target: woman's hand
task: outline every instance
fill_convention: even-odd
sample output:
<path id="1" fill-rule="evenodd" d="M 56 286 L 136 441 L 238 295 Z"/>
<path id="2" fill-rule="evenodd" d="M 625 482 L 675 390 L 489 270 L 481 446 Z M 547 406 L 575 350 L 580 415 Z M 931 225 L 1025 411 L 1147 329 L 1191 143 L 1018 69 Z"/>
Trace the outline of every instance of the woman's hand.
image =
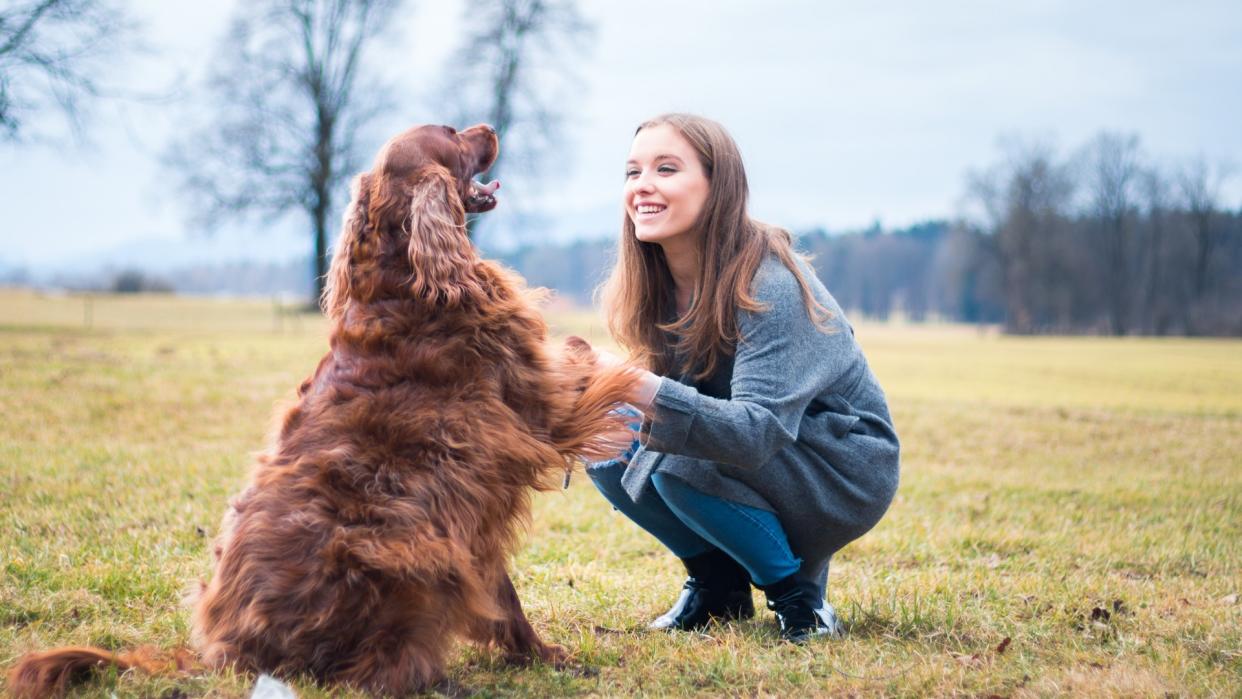
<path id="1" fill-rule="evenodd" d="M 645 412 L 649 410 L 660 385 L 660 378 L 649 371 L 636 367 L 632 367 L 628 361 L 609 351 L 590 346 L 595 358 L 595 365 L 598 370 L 608 370 L 630 365 L 638 376 L 636 382 L 632 385 L 626 400 L 640 411 Z M 576 339 L 586 344 L 582 339 Z"/>
<path id="2" fill-rule="evenodd" d="M 628 402 L 644 413 L 650 410 L 653 401 L 660 384 L 660 378 L 651 372 L 638 367 L 632 367 L 637 374 L 637 381 L 632 385 L 627 398 Z M 600 369 L 610 369 L 622 366 L 629 365 L 626 361 L 611 352 L 596 349 L 596 366 Z"/>
<path id="3" fill-rule="evenodd" d="M 626 418 L 625 426 L 604 436 L 603 440 L 604 452 L 617 455 L 611 459 L 627 465 L 640 446 L 639 434 L 643 417 L 641 413 L 628 404 L 621 404 L 612 412 L 616 415 Z"/>
<path id="4" fill-rule="evenodd" d="M 601 370 L 611 369 L 625 365 L 626 361 L 617 355 L 605 350 L 592 347 L 595 354 L 596 367 Z"/>

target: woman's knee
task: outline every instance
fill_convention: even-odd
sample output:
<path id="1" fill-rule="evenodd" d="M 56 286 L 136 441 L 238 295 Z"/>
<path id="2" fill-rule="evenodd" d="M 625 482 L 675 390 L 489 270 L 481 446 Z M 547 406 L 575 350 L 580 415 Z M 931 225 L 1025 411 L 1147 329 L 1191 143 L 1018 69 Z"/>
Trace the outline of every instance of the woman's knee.
<path id="1" fill-rule="evenodd" d="M 652 475 L 653 486 L 661 498 L 684 519 L 691 519 L 700 526 L 730 522 L 737 524 L 747 523 L 745 528 L 764 535 L 776 546 L 788 550 L 788 541 L 782 525 L 776 515 L 759 509 L 735 503 L 701 492 L 685 481 L 676 477 L 657 472 Z"/>
<path id="2" fill-rule="evenodd" d="M 719 518 L 721 506 L 726 504 L 725 501 L 700 491 L 682 479 L 672 475 L 656 472 L 651 477 L 652 485 L 659 497 L 684 519 L 689 518 L 700 522 Z"/>

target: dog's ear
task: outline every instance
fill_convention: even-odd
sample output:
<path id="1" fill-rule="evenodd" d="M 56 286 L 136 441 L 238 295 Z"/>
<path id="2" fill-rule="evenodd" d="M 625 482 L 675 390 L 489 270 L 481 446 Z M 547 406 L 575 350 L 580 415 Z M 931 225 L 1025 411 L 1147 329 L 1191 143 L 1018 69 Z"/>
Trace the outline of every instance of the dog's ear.
<path id="1" fill-rule="evenodd" d="M 351 184 L 351 200 L 345 214 L 341 233 L 338 238 L 320 304 L 326 315 L 335 322 L 343 317 L 351 295 L 351 269 L 355 248 L 364 237 L 369 224 L 369 210 L 372 175 L 364 173 L 356 177 Z"/>
<path id="2" fill-rule="evenodd" d="M 433 165 L 424 169 L 414 186 L 410 206 L 408 255 L 412 270 L 410 288 L 414 296 L 431 304 L 456 306 L 465 298 L 485 296 L 482 281 L 477 270 L 478 257 L 467 236 L 465 214 L 455 178 L 442 165 Z"/>

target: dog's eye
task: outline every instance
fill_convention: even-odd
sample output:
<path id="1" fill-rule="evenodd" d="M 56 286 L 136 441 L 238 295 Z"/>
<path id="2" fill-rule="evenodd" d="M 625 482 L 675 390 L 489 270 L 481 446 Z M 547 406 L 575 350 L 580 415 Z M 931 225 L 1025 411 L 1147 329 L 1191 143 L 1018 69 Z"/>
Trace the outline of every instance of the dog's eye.
<path id="1" fill-rule="evenodd" d="M 455 136 L 457 133 L 456 129 L 452 127 L 446 126 L 443 127 L 449 135 L 451 135 Z"/>

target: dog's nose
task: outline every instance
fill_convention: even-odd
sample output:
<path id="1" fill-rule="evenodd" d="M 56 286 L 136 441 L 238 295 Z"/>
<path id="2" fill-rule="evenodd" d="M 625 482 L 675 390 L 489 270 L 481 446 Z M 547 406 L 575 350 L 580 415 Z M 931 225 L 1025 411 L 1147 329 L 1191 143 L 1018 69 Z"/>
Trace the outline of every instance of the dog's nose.
<path id="1" fill-rule="evenodd" d="M 481 124 L 490 134 L 495 135 L 497 132 L 493 126 L 489 124 Z"/>

